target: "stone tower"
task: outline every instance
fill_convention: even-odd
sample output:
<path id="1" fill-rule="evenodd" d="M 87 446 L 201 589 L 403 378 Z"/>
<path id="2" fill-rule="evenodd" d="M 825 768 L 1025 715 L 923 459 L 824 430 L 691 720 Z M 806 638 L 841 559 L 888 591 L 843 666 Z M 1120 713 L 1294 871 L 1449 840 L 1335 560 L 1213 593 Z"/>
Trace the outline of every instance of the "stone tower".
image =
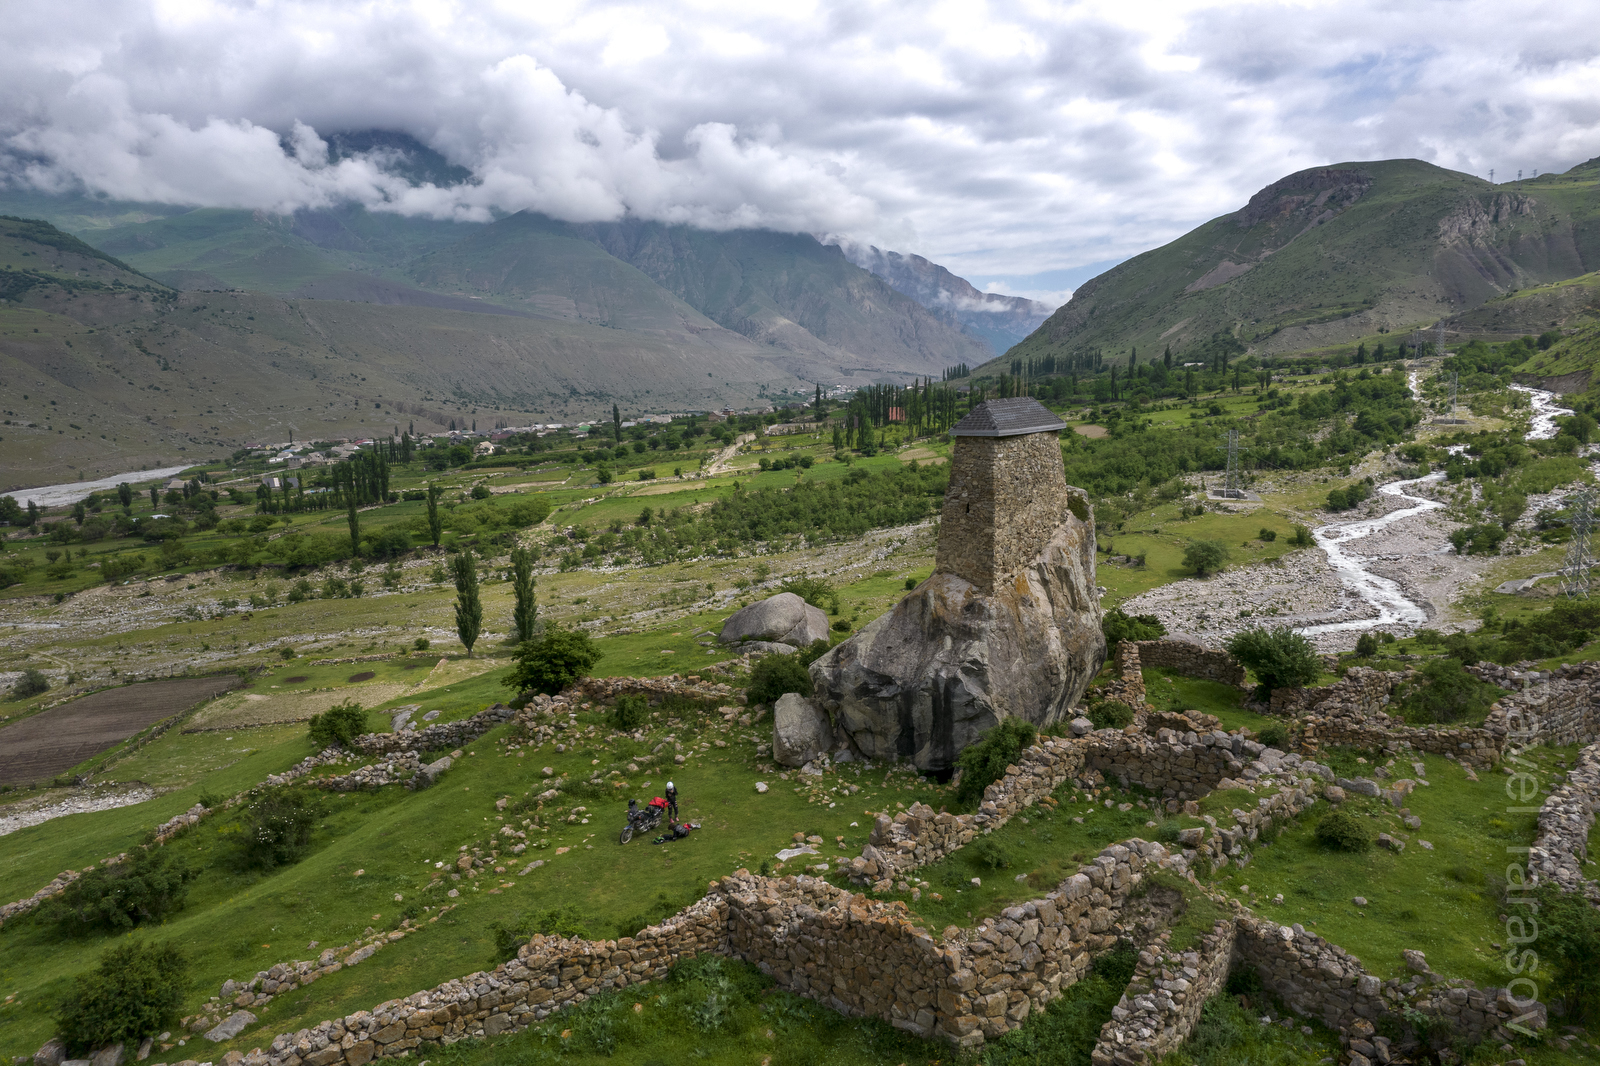
<path id="1" fill-rule="evenodd" d="M 950 769 L 960 751 L 1009 716 L 1044 727 L 1065 718 L 1106 658 L 1095 578 L 1095 533 L 1086 494 L 1066 484 L 1057 432 L 1066 427 L 1059 418 L 1033 399 L 1005 399 L 980 404 L 954 428 L 954 459 L 944 505 L 934 573 L 890 610 L 814 662 L 810 670 L 816 697 L 845 744 L 872 759 L 908 759 L 924 770 Z"/>
<path id="2" fill-rule="evenodd" d="M 950 481 L 942 510 L 935 568 L 962 577 L 987 594 L 1039 554 L 1070 511 L 1086 522 L 1089 512 L 1085 499 L 1066 485 L 1057 433 L 1067 426 L 1060 418 L 1033 398 L 991 400 L 979 405 L 950 431 L 955 442 Z"/>

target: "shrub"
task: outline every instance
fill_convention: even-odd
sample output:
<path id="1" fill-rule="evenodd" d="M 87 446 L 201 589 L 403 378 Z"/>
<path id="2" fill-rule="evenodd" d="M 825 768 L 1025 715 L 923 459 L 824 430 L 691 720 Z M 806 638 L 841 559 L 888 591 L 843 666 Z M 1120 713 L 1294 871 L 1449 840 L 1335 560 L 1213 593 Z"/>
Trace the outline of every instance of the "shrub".
<path id="1" fill-rule="evenodd" d="M 1482 718 L 1499 694 L 1498 688 L 1474 678 L 1455 658 L 1438 658 L 1429 661 L 1422 666 L 1415 681 L 1409 683 L 1398 701 L 1404 718 L 1414 724 L 1445 723 Z"/>
<path id="2" fill-rule="evenodd" d="M 824 578 L 800 575 L 783 580 L 780 586 L 780 592 L 788 592 L 798 595 L 812 606 L 825 610 L 836 598 L 836 592 L 831 584 Z"/>
<path id="3" fill-rule="evenodd" d="M 420 637 L 413 642 L 413 646 L 415 650 L 424 651 L 430 647 L 430 642 L 428 638 Z"/>
<path id="4" fill-rule="evenodd" d="M 1297 523 L 1294 527 L 1294 533 L 1290 540 L 1290 544 L 1298 548 L 1310 547 L 1315 544 L 1315 540 L 1309 527 Z"/>
<path id="5" fill-rule="evenodd" d="M 1380 646 L 1380 640 L 1373 632 L 1369 631 L 1361 634 L 1355 645 L 1355 652 L 1359 657 L 1368 658 L 1378 653 Z"/>
<path id="6" fill-rule="evenodd" d="M 1269 629 L 1257 627 L 1238 632 L 1224 642 L 1225 649 L 1252 670 L 1260 683 L 1256 698 L 1267 699 L 1273 689 L 1302 687 L 1317 680 L 1321 671 L 1320 661 L 1309 640 L 1286 626 Z"/>
<path id="7" fill-rule="evenodd" d="M 1550 982 L 1551 991 L 1562 1000 L 1569 1020 L 1581 1023 L 1591 1023 L 1600 1016 L 1600 972 L 1593 963 L 1600 954 L 1600 913 L 1587 903 L 1581 893 L 1564 893 L 1555 885 L 1545 884 L 1538 891 L 1539 941 L 1540 956 L 1547 960 L 1553 955 L 1554 966 Z"/>
<path id="8" fill-rule="evenodd" d="M 158 922 L 184 905 L 188 882 L 197 877 L 197 871 L 166 848 L 138 849 L 129 861 L 92 870 L 80 877 L 51 908 L 53 916 L 64 933 L 74 933 L 98 930 L 114 933 L 125 932 L 146 921 Z"/>
<path id="9" fill-rule="evenodd" d="M 849 632 L 852 628 L 852 624 L 850 620 L 842 618 L 837 618 L 830 624 L 830 629 L 837 632 Z"/>
<path id="10" fill-rule="evenodd" d="M 807 663 L 801 661 L 802 651 L 797 653 L 768 655 L 756 662 L 752 669 L 747 690 L 747 698 L 750 703 L 773 703 L 785 693 L 796 693 L 807 698 L 813 694 L 813 687 Z"/>
<path id="11" fill-rule="evenodd" d="M 319 799 L 307 793 L 272 790 L 261 795 L 242 812 L 244 830 L 240 844 L 240 864 L 247 868 L 270 869 L 296 862 L 309 847 L 317 820 L 325 812 Z"/>
<path id="12" fill-rule="evenodd" d="M 471 498 L 475 500 L 484 500 L 492 497 L 493 493 L 486 484 L 477 484 L 472 490 L 470 494 Z"/>
<path id="13" fill-rule="evenodd" d="M 643 695 L 630 694 L 621 696 L 617 700 L 611 716 L 614 727 L 620 731 L 631 732 L 641 727 L 646 721 L 648 714 L 648 702 Z"/>
<path id="14" fill-rule="evenodd" d="M 348 748 L 355 738 L 366 731 L 367 716 L 360 704 L 347 700 L 330 708 L 325 712 L 312 716 L 308 724 L 308 733 L 311 740 L 321 748 L 337 745 Z"/>
<path id="15" fill-rule="evenodd" d="M 1153 614 L 1129 616 L 1119 607 L 1104 613 L 1102 621 L 1102 629 L 1108 646 L 1113 646 L 1122 641 L 1155 640 L 1165 636 L 1167 631 L 1163 623 Z"/>
<path id="16" fill-rule="evenodd" d="M 1323 816 L 1316 827 L 1315 836 L 1319 843 L 1330 849 L 1351 852 L 1363 852 L 1369 850 L 1373 842 L 1373 834 L 1363 820 L 1350 812 L 1341 809 L 1333 811 Z"/>
<path id="17" fill-rule="evenodd" d="M 1155 833 L 1156 841 L 1168 845 L 1174 845 L 1178 843 L 1180 834 L 1184 828 L 1181 822 L 1174 819 L 1167 819 L 1158 826 Z"/>
<path id="18" fill-rule="evenodd" d="M 1097 701 L 1089 706 L 1086 716 L 1094 725 L 1096 729 L 1115 728 L 1124 728 L 1133 722 L 1135 715 L 1134 710 L 1124 702 L 1113 700 Z"/>
<path id="19" fill-rule="evenodd" d="M 1274 724 L 1266 727 L 1259 732 L 1257 736 L 1258 742 L 1270 747 L 1285 751 L 1288 741 L 1288 732 L 1282 724 Z"/>
<path id="20" fill-rule="evenodd" d="M 1007 766 L 1015 762 L 1023 750 L 1034 743 L 1037 733 L 1033 724 L 1021 719 L 1008 717 L 1000 722 L 978 743 L 970 746 L 959 754 L 956 761 L 962 775 L 955 797 L 958 803 L 975 805 L 989 785 L 1002 777 Z"/>
<path id="21" fill-rule="evenodd" d="M 1258 531 L 1258 539 L 1264 542 L 1275 542 L 1277 535 L 1277 531 L 1263 527 Z"/>
<path id="22" fill-rule="evenodd" d="M 43 672 L 35 668 L 28 668 L 23 671 L 22 675 L 14 684 L 11 691 L 13 698 L 24 699 L 39 695 L 49 690 L 51 686 L 46 676 Z"/>
<path id="23" fill-rule="evenodd" d="M 1222 568 L 1229 558 L 1229 551 L 1222 543 L 1214 541 L 1196 541 L 1190 543 L 1186 549 L 1182 564 L 1193 570 L 1196 576 L 1204 577 Z"/>
<path id="24" fill-rule="evenodd" d="M 906 577 L 904 584 L 904 589 L 908 591 L 914 590 L 917 585 L 917 580 L 913 577 Z"/>
<path id="25" fill-rule="evenodd" d="M 989 836 L 983 836 L 971 846 L 970 853 L 973 863 L 980 868 L 997 871 L 1009 868 L 1012 864 L 1011 855 L 995 840 Z"/>
<path id="26" fill-rule="evenodd" d="M 537 638 L 519 645 L 515 664 L 502 683 L 519 693 L 529 691 L 551 695 L 556 694 L 580 678 L 588 675 L 602 656 L 588 633 L 551 624 Z"/>
<path id="27" fill-rule="evenodd" d="M 56 1034 L 71 1052 L 81 1052 L 118 1043 L 132 1043 L 175 1026 L 188 984 L 188 963 L 176 947 L 130 943 L 111 948 L 103 954 L 97 971 L 79 976 L 56 1015 Z"/>

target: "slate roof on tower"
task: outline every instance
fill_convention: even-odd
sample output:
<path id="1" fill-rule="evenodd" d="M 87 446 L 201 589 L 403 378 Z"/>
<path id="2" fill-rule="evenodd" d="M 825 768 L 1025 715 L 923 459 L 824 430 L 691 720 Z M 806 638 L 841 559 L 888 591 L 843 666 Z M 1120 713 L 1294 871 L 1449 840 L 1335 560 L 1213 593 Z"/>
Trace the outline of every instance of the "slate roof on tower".
<path id="1" fill-rule="evenodd" d="M 974 409 L 950 430 L 951 436 L 1005 437 L 1042 432 L 1055 432 L 1066 428 L 1066 423 L 1046 407 L 1032 398 L 1020 397 L 985 401 Z"/>

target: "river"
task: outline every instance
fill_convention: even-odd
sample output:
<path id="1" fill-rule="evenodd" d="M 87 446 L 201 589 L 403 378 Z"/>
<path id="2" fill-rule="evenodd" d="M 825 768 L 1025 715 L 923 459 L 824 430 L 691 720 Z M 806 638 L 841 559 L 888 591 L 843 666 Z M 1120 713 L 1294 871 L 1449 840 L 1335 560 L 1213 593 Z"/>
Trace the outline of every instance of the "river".
<path id="1" fill-rule="evenodd" d="M 24 508 L 30 500 L 42 507 L 56 507 L 70 505 L 97 491 L 114 490 L 119 483 L 126 482 L 135 485 L 156 480 L 164 481 L 190 468 L 193 464 L 124 473 L 90 481 L 12 490 L 1 495 L 10 495 Z"/>
<path id="2" fill-rule="evenodd" d="M 1377 558 L 1348 553 L 1343 548 L 1351 542 L 1369 537 L 1406 518 L 1444 507 L 1443 503 L 1407 493 L 1407 487 L 1441 481 L 1445 474 L 1436 472 L 1421 478 L 1393 482 L 1380 487 L 1380 494 L 1410 501 L 1414 506 L 1398 509 L 1373 519 L 1324 525 L 1312 533 L 1344 587 L 1377 611 L 1377 617 L 1298 627 L 1296 631 L 1308 636 L 1327 633 L 1363 630 L 1394 624 L 1418 626 L 1427 620 L 1427 611 L 1407 594 L 1398 582 L 1372 572 L 1368 567 Z M 1526 440 L 1548 439 L 1557 433 L 1556 417 L 1574 413 L 1556 404 L 1554 393 L 1514 384 L 1511 388 L 1529 395 L 1534 414 Z M 1410 371 L 1412 395 L 1420 397 L 1419 370 Z"/>

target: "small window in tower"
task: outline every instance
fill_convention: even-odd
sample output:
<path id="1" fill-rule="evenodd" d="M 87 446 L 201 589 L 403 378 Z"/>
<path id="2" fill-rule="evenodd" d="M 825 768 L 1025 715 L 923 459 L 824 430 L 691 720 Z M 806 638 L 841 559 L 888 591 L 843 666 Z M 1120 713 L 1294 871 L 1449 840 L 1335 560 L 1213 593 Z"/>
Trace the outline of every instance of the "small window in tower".
<path id="1" fill-rule="evenodd" d="M 970 514 L 970 504 L 966 504 L 964 513 Z"/>

